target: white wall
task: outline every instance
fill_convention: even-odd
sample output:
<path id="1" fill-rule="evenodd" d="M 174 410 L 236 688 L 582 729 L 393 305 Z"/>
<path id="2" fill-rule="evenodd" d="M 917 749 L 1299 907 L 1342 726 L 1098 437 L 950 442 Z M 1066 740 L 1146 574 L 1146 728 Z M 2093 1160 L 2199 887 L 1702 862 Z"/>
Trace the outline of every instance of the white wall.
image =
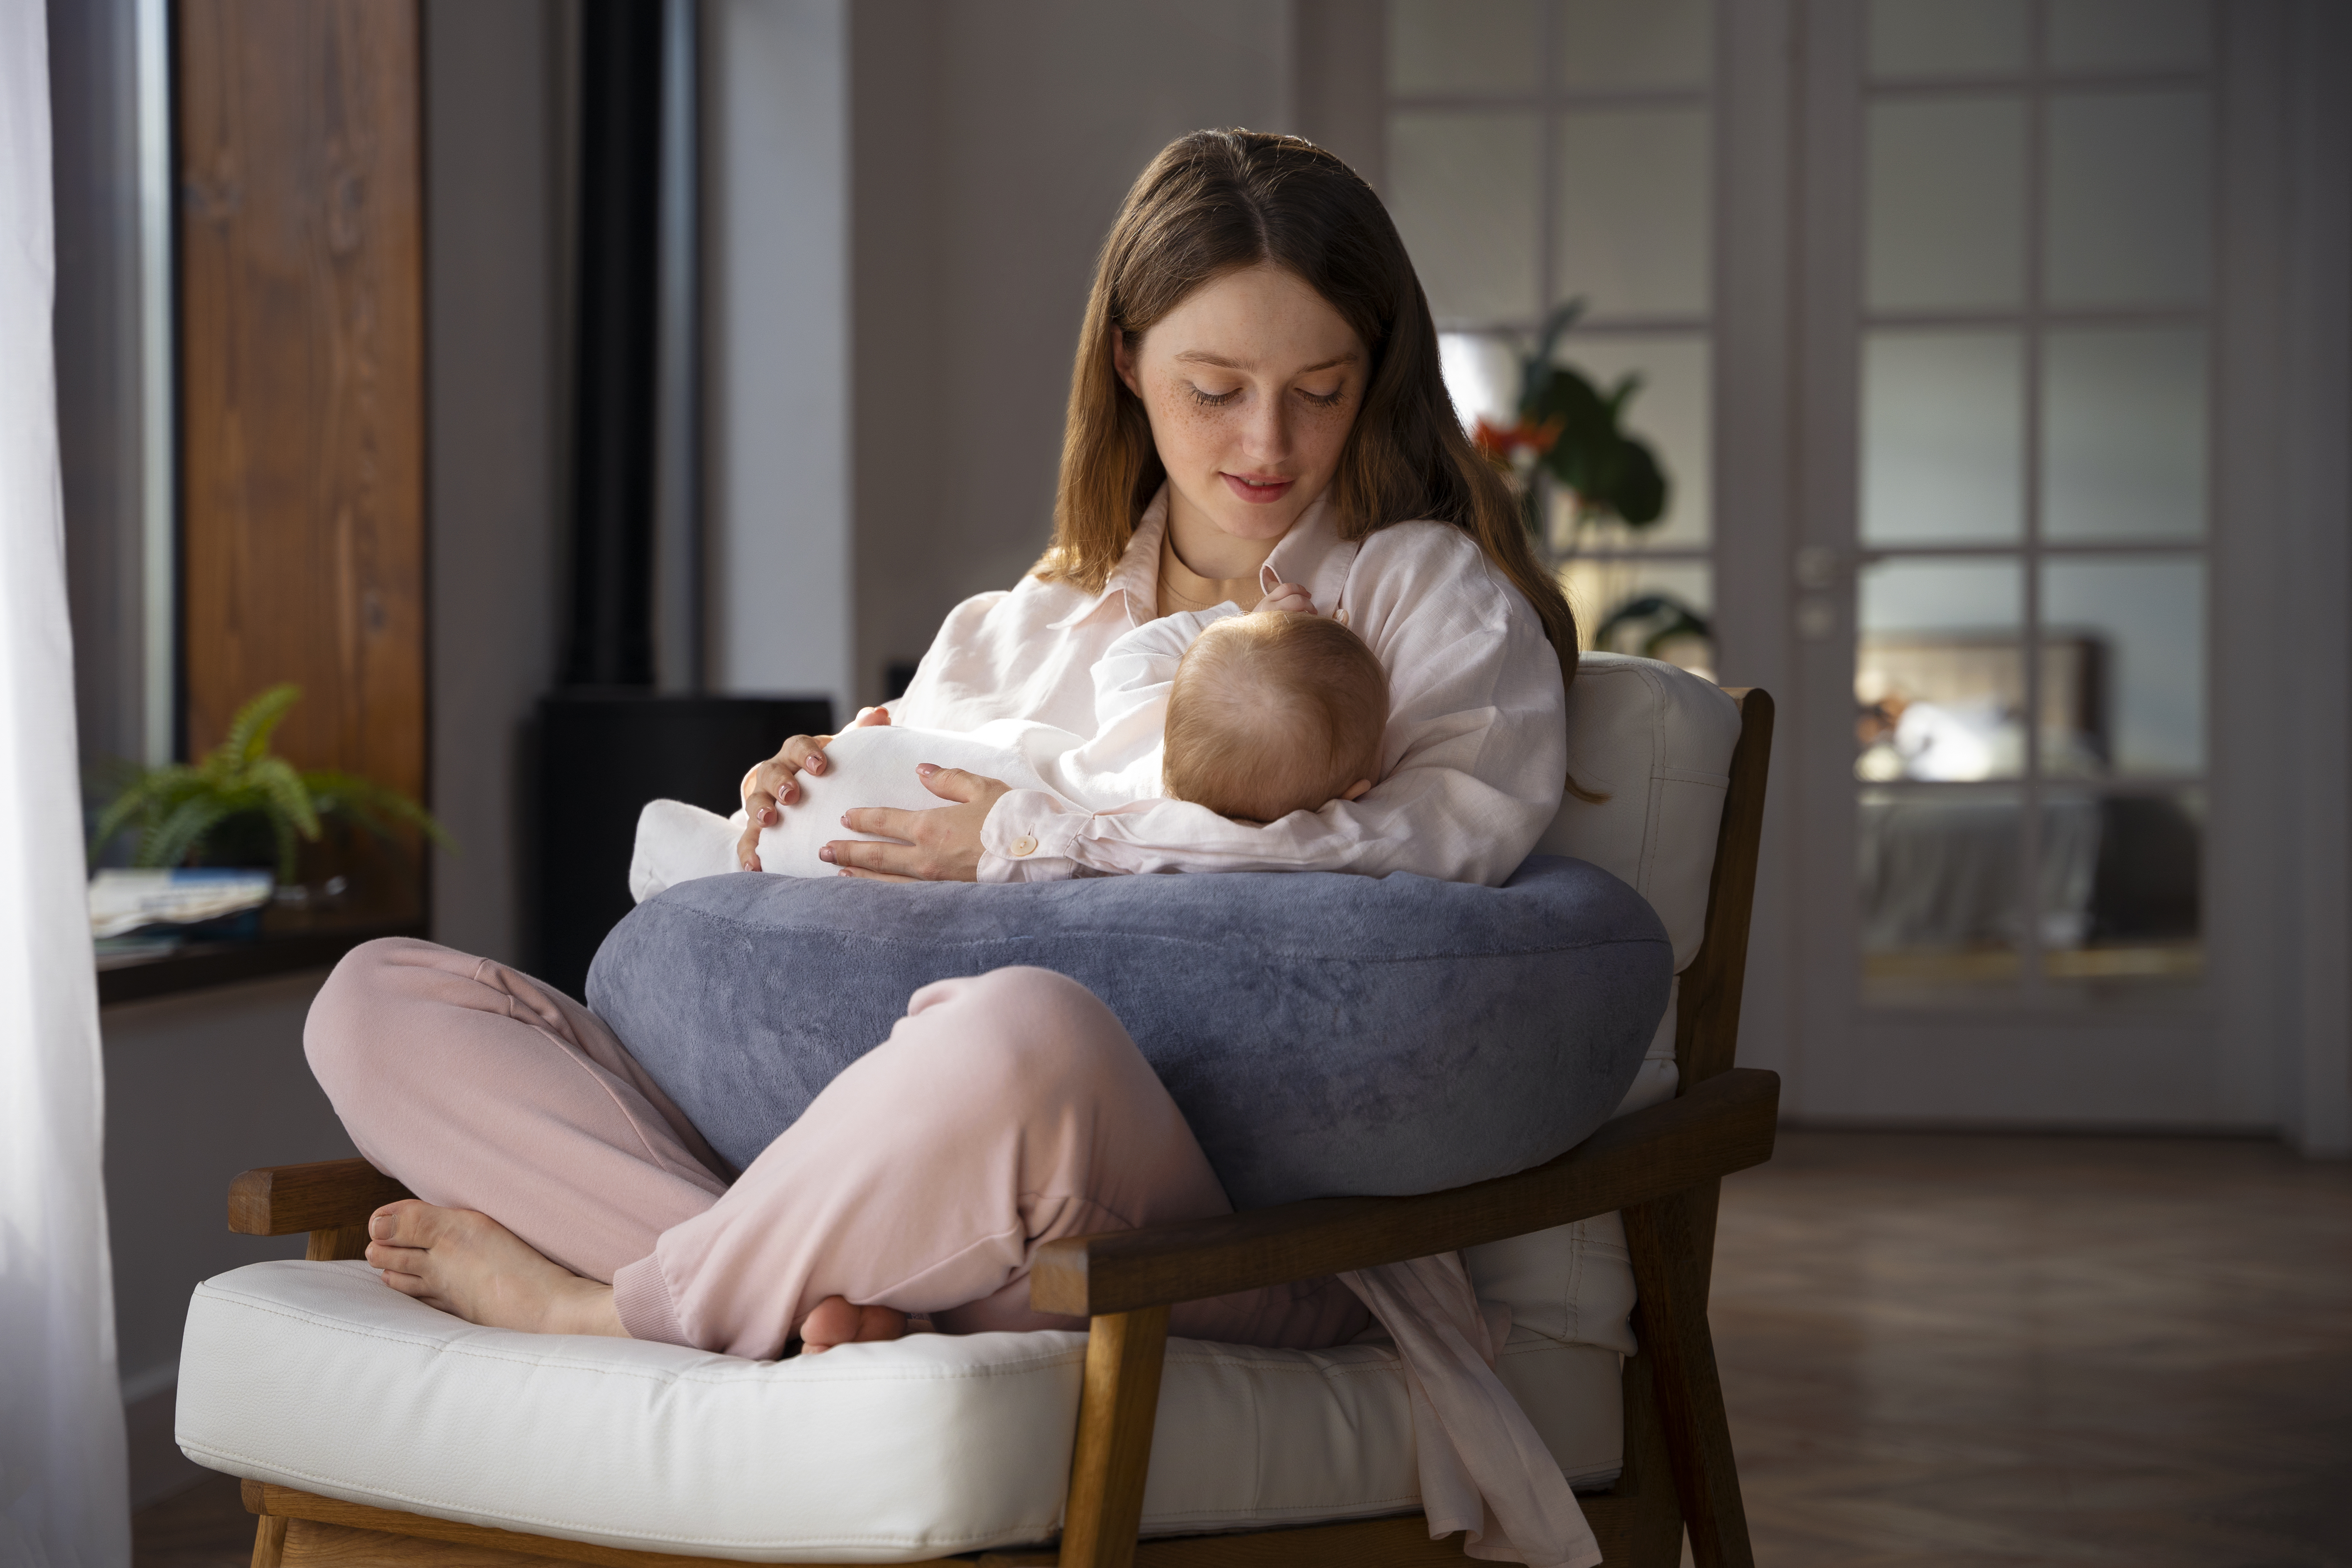
<path id="1" fill-rule="evenodd" d="M 705 458 L 709 686 L 726 693 L 826 693 L 839 705 L 852 696 L 847 274 L 848 269 L 847 0 L 713 0 L 702 8 L 705 166 L 706 406 L 712 411 Z"/>

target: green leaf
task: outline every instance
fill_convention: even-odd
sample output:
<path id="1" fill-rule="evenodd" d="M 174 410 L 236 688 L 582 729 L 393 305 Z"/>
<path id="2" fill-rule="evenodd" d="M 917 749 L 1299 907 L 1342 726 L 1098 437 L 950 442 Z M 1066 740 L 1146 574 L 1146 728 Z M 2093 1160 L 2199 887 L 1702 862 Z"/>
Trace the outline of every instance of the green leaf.
<path id="1" fill-rule="evenodd" d="M 381 837 L 392 837 L 387 827 L 375 818 L 386 817 L 415 827 L 443 848 L 456 854 L 456 842 L 430 813 L 401 792 L 365 778 L 335 770 L 314 770 L 302 774 L 303 781 L 319 801 L 321 813 L 346 815 Z"/>
<path id="2" fill-rule="evenodd" d="M 1641 529 L 1656 523 L 1664 513 L 1667 488 L 1665 479 L 1649 446 L 1636 438 L 1625 438 L 1620 442 L 1620 468 L 1609 495 L 1609 504 L 1626 525 Z"/>
<path id="3" fill-rule="evenodd" d="M 213 826 L 234 812 L 228 802 L 216 795 L 195 795 L 185 800 L 162 820 L 148 826 L 134 854 L 134 866 L 150 868 L 176 867 Z"/>
<path id="4" fill-rule="evenodd" d="M 291 887 L 299 881 L 299 839 L 292 822 L 283 816 L 272 813 L 270 821 L 276 844 L 278 881 L 282 885 Z"/>
<path id="5" fill-rule="evenodd" d="M 244 704 L 233 717 L 228 732 L 214 754 L 226 754 L 238 766 L 249 765 L 268 754 L 268 744 L 276 728 L 301 695 L 301 688 L 296 683 L 282 683 L 267 689 Z"/>
<path id="6" fill-rule="evenodd" d="M 320 826 L 310 791 L 294 768 L 279 757 L 265 756 L 253 763 L 247 773 L 253 784 L 262 792 L 274 822 L 282 822 L 308 840 L 315 841 L 320 837 Z"/>
<path id="7" fill-rule="evenodd" d="M 102 811 L 89 845 L 89 858 L 94 862 L 106 845 L 134 820 L 157 816 L 169 769 L 139 770 L 122 788 L 111 804 Z"/>

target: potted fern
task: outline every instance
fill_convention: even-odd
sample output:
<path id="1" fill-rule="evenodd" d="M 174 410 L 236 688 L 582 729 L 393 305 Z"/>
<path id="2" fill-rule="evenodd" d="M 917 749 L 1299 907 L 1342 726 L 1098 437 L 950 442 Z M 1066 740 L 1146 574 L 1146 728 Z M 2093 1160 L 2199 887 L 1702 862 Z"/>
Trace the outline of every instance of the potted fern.
<path id="1" fill-rule="evenodd" d="M 300 844 L 320 840 L 325 824 L 338 819 L 389 840 L 398 826 L 413 826 L 446 848 L 455 845 L 429 812 L 397 790 L 337 769 L 299 770 L 269 750 L 274 731 L 301 694 L 299 686 L 287 682 L 267 689 L 238 709 L 224 739 L 198 763 L 131 768 L 119 792 L 100 816 L 89 847 L 92 862 L 118 833 L 136 829 L 132 865 L 144 869 L 195 865 L 266 865 L 282 887 L 297 884 Z"/>

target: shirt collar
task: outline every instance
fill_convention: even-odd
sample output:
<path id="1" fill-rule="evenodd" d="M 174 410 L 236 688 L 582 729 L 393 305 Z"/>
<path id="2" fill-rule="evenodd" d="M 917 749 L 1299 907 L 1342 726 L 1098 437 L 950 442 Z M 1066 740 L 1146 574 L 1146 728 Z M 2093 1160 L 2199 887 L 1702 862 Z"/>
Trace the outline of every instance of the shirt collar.
<path id="1" fill-rule="evenodd" d="M 1281 581 L 1307 587 L 1318 609 L 1328 616 L 1340 610 L 1348 574 L 1358 549 L 1358 542 L 1339 539 L 1327 493 L 1305 510 L 1270 553 L 1265 565 Z M 1157 617 L 1160 554 L 1168 520 L 1170 489 L 1165 481 L 1139 519 L 1129 543 L 1102 591 L 1046 629 L 1059 631 L 1086 621 L 1115 595 L 1121 598 L 1131 626 L 1139 626 Z"/>
<path id="2" fill-rule="evenodd" d="M 1168 515 L 1168 488 L 1164 482 L 1139 519 L 1129 540 L 1101 593 L 1085 601 L 1069 614 L 1048 626 L 1048 630 L 1060 631 L 1086 621 L 1115 596 L 1121 600 L 1132 628 L 1156 618 L 1159 559 Z"/>

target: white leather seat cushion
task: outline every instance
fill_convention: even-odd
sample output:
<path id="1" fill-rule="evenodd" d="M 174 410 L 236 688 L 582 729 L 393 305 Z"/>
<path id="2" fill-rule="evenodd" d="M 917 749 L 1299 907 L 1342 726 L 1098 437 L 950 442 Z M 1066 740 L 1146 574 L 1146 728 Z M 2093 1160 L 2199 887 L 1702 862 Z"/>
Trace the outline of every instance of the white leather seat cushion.
<path id="1" fill-rule="evenodd" d="M 603 1544 L 760 1562 L 902 1562 L 1048 1538 L 1059 1528 L 1086 1342 L 1077 1332 L 919 1336 L 768 1363 L 652 1342 L 482 1330 L 397 1294 L 362 1263 L 268 1262 L 207 1280 L 192 1299 L 181 1365 L 176 1437 L 191 1459 L 223 1471 L 384 1508 Z M 1146 1533 L 1173 1534 L 1406 1512 L 1419 1505 L 1408 1405 L 1398 1363 L 1385 1343 L 1308 1353 L 1176 1341 L 1170 1343 L 1145 1508 Z M 1573 1479 L 1604 1485 L 1618 1468 L 1622 1418 L 1617 1353 L 1518 1331 L 1503 1352 L 1499 1372 Z"/>

